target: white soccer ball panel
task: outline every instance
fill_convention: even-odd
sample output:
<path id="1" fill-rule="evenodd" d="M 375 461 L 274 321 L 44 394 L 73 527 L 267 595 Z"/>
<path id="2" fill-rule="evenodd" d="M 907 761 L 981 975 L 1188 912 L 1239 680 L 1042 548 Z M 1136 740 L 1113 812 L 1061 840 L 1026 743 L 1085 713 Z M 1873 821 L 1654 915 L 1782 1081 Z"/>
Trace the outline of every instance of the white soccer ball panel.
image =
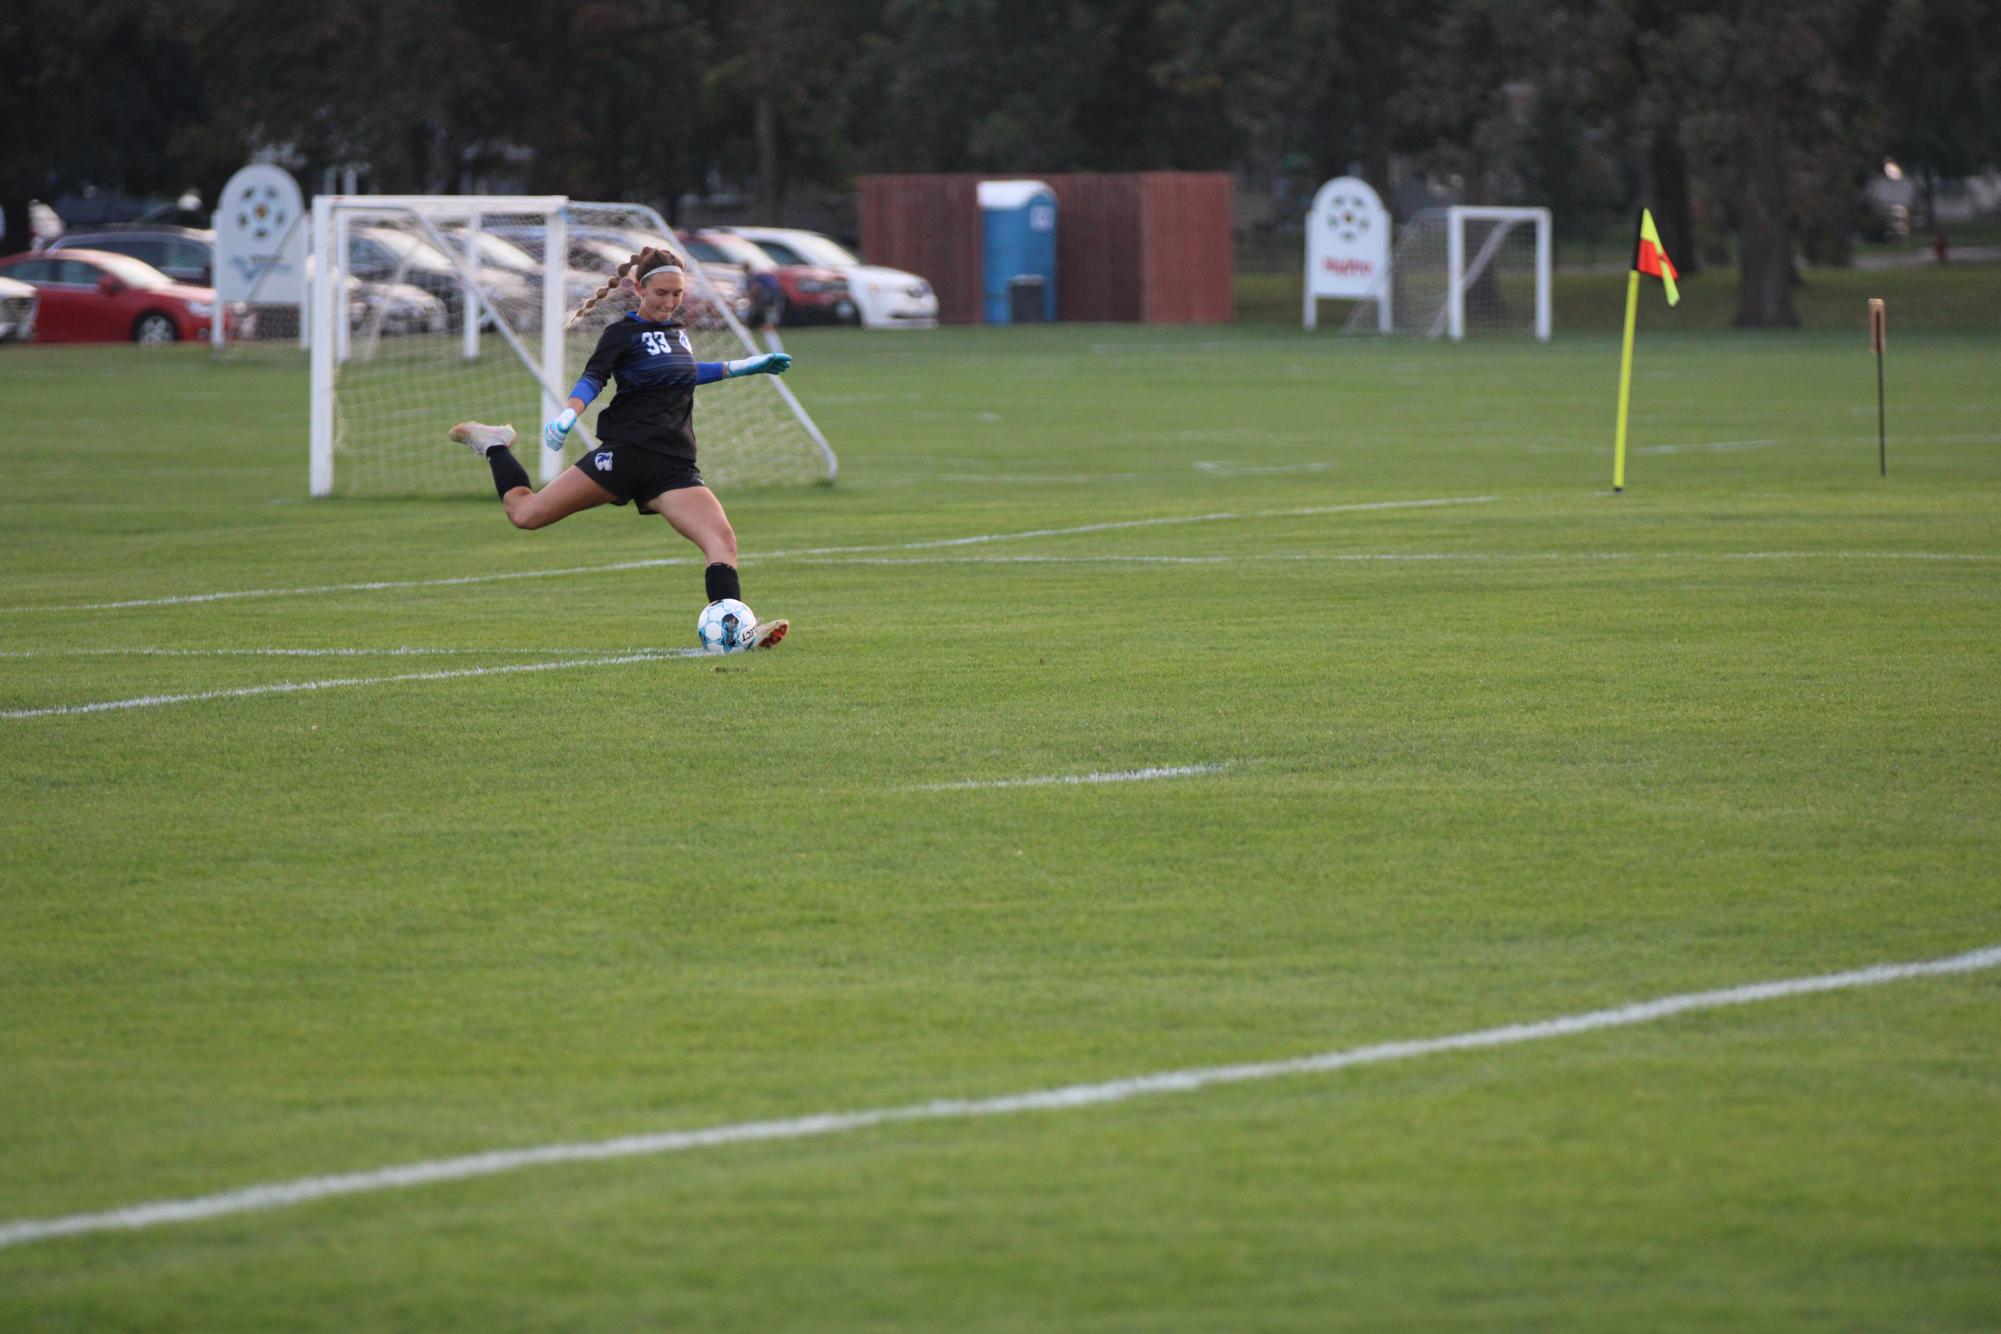
<path id="1" fill-rule="evenodd" d="M 757 624 L 754 613 L 747 605 L 737 599 L 721 599 L 706 606 L 698 618 L 697 629 L 698 643 L 704 652 L 716 654 L 735 652 L 743 648 L 742 638 Z"/>

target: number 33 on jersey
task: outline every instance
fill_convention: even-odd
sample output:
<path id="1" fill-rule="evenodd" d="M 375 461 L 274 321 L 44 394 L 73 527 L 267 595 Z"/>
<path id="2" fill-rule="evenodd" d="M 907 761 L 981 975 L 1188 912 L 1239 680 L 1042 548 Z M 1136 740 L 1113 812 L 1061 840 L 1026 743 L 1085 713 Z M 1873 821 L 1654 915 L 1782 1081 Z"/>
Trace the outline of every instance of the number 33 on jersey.
<path id="1" fill-rule="evenodd" d="M 678 345 L 679 349 L 692 357 L 693 352 L 684 328 L 670 331 L 647 331 L 641 334 L 641 342 L 646 352 L 653 355 L 672 355 Z"/>

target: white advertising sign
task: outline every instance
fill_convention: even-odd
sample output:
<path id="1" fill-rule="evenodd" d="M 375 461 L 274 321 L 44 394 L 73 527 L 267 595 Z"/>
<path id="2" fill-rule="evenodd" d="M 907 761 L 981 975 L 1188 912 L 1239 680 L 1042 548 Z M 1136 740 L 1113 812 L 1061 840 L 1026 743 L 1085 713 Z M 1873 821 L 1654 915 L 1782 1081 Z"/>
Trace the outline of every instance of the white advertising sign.
<path id="1" fill-rule="evenodd" d="M 1384 323 L 1388 322 L 1391 219 L 1378 194 L 1367 182 L 1354 176 L 1330 180 L 1318 190 L 1306 220 L 1305 327 L 1312 330 L 1317 324 L 1316 303 L 1322 298 L 1377 300 Z"/>
<path id="2" fill-rule="evenodd" d="M 287 170 L 272 164 L 252 164 L 236 172 L 225 186 L 212 220 L 216 238 L 214 281 L 219 301 L 255 300 L 258 304 L 298 304 L 305 298 L 307 230 L 300 188 Z"/>

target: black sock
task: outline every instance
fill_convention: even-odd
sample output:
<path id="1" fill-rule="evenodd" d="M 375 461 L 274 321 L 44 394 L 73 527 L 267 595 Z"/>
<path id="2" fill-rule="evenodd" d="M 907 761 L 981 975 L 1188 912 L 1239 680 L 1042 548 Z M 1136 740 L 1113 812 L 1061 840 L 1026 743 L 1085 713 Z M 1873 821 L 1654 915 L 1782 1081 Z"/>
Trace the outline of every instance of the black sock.
<path id="1" fill-rule="evenodd" d="M 740 582 L 737 567 L 719 562 L 707 566 L 704 573 L 707 595 L 710 602 L 726 599 L 741 600 Z"/>
<path id="2" fill-rule="evenodd" d="M 497 446 L 488 450 L 485 456 L 491 468 L 498 495 L 503 498 L 513 489 L 532 486 L 527 472 L 506 447 Z"/>

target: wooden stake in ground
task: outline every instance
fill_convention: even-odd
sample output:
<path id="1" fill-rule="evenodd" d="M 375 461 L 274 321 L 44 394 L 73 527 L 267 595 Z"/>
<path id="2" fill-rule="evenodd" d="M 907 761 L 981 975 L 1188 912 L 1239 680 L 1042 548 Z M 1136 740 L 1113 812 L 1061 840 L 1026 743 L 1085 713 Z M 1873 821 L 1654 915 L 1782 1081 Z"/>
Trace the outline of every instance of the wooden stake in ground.
<path id="1" fill-rule="evenodd" d="M 1887 478 L 1886 425 L 1884 391 L 1884 362 L 1886 346 L 1886 312 L 1884 299 L 1871 297 L 1868 302 L 1868 309 L 1871 343 L 1876 358 L 1879 414 L 1879 475 Z"/>

